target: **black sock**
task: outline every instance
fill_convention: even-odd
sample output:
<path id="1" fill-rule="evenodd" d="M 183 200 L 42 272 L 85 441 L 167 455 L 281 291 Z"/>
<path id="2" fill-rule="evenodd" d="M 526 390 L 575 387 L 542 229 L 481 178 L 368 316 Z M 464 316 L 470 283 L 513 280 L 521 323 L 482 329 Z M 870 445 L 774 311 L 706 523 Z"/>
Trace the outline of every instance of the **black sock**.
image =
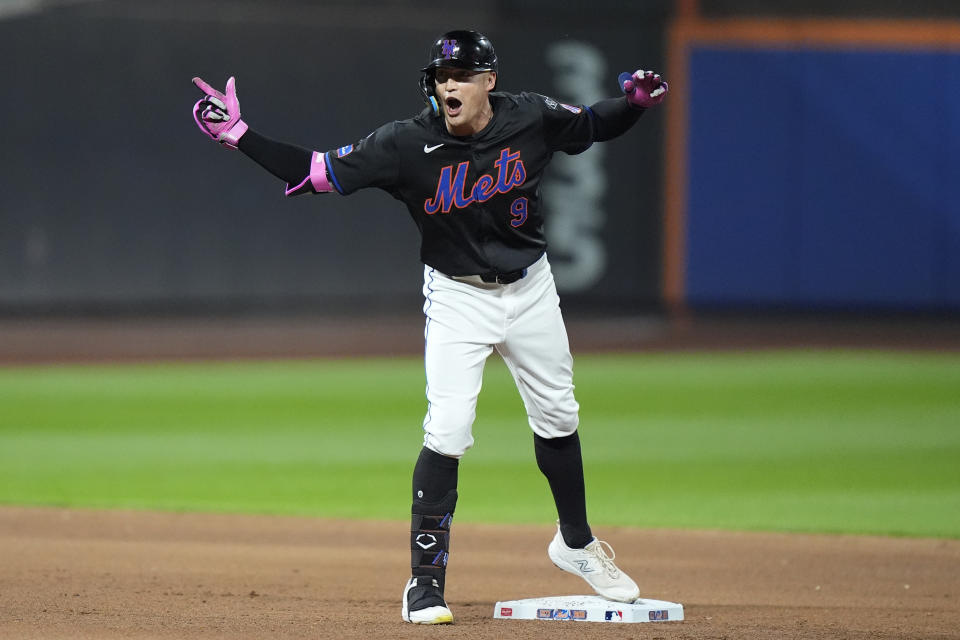
<path id="1" fill-rule="evenodd" d="M 435 503 L 440 502 L 449 492 L 457 488 L 459 459 L 444 456 L 424 447 L 420 453 L 413 474 L 413 502 Z"/>
<path id="2" fill-rule="evenodd" d="M 567 546 L 573 548 L 582 548 L 592 541 L 593 536 L 587 521 L 583 470 L 579 434 L 575 432 L 569 436 L 547 439 L 534 434 L 536 460 L 539 468 L 548 481 L 554 498 L 560 523 L 560 532 Z"/>

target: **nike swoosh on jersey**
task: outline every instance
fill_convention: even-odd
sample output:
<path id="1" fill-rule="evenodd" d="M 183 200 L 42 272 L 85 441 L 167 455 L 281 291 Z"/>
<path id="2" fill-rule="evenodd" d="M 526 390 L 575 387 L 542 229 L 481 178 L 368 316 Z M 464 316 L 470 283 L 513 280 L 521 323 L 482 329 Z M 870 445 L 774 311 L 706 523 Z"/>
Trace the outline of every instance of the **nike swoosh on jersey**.
<path id="1" fill-rule="evenodd" d="M 423 148 L 424 153 L 428 153 L 428 154 L 434 151 L 442 146 L 446 143 L 440 143 L 440 144 L 433 146 L 429 146 L 425 144 Z"/>

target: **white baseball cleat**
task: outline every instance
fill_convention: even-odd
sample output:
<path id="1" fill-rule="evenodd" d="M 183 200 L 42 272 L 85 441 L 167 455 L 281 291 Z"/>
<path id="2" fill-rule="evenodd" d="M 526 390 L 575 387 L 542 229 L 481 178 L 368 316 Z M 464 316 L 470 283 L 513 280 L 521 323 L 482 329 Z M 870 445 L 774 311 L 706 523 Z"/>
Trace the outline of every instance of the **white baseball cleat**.
<path id="1" fill-rule="evenodd" d="M 447 606 L 441 593 L 436 579 L 428 576 L 411 577 L 406 584 L 403 595 L 402 620 L 417 624 L 449 624 L 453 622 L 453 615 Z"/>
<path id="2" fill-rule="evenodd" d="M 558 528 L 557 534 L 548 546 L 548 554 L 552 562 L 559 568 L 582 578 L 602 597 L 619 602 L 631 603 L 639 598 L 639 589 L 635 582 L 614 564 L 615 553 L 609 544 L 594 537 L 592 541 L 583 549 L 570 548 L 565 543 Z M 610 556 L 605 550 L 609 548 Z"/>

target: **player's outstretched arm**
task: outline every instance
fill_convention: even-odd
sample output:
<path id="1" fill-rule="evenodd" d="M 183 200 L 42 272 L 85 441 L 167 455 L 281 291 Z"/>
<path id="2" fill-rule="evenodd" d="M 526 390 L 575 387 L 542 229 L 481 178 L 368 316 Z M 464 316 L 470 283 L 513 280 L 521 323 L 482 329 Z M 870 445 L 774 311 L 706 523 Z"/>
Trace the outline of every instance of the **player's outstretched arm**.
<path id="1" fill-rule="evenodd" d="M 287 182 L 286 195 L 328 192 L 334 190 L 328 179 L 323 155 L 298 146 L 269 139 L 250 129 L 241 117 L 234 76 L 229 78 L 223 94 L 201 79 L 194 77 L 193 82 L 205 95 L 193 106 L 194 119 L 202 131 L 213 139 L 231 148 L 238 149 L 272 174 Z"/>
<path id="2" fill-rule="evenodd" d="M 606 141 L 621 135 L 634 125 L 642 114 L 648 109 L 661 103 L 669 89 L 668 83 L 653 71 L 639 70 L 633 73 L 621 73 L 618 80 L 623 96 L 619 98 L 614 98 L 603 100 L 590 106 L 594 119 L 596 141 Z"/>

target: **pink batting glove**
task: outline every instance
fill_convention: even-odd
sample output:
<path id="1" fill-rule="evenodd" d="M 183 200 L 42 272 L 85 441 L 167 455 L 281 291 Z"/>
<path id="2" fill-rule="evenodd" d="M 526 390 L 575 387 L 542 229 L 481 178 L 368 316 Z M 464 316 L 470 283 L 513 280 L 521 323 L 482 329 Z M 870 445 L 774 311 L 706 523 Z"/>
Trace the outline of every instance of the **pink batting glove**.
<path id="1" fill-rule="evenodd" d="M 193 112 L 194 118 L 197 124 L 207 135 L 221 143 L 232 148 L 236 148 L 240 138 L 247 130 L 247 125 L 242 121 L 235 86 L 235 78 L 231 76 L 226 83 L 225 94 L 213 88 L 199 77 L 193 77 L 193 83 L 206 95 L 194 105 Z"/>
<path id="2" fill-rule="evenodd" d="M 659 74 L 652 71 L 638 70 L 632 74 L 625 72 L 620 74 L 618 80 L 628 102 L 633 106 L 640 108 L 648 108 L 661 103 L 669 89 L 668 83 L 662 80 Z"/>

